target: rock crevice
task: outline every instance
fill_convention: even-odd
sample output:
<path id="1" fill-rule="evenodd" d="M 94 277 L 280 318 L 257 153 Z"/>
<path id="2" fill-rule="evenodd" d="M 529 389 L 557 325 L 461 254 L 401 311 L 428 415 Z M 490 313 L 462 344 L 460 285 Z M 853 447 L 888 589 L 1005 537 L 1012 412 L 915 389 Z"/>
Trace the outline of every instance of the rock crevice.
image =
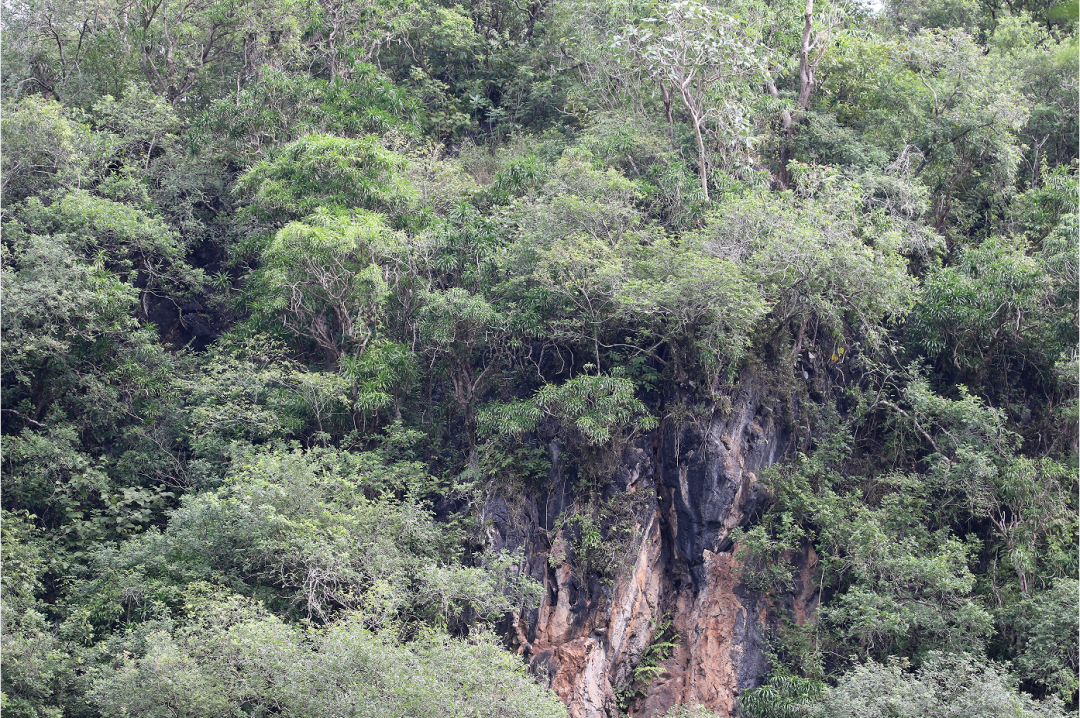
<path id="1" fill-rule="evenodd" d="M 493 497 L 485 508 L 500 548 L 524 547 L 528 570 L 545 588 L 540 607 L 514 616 L 509 639 L 531 667 L 566 702 L 571 718 L 616 718 L 626 706 L 634 716 L 658 716 L 676 704 L 697 702 L 724 716 L 735 715 L 738 693 L 759 684 L 768 668 L 766 635 L 777 629 L 777 608 L 744 585 L 730 534 L 734 528 L 756 521 L 771 497 L 756 475 L 782 457 L 788 439 L 756 392 L 746 389 L 728 412 L 715 411 L 703 418 L 665 421 L 659 429 L 625 448 L 608 490 L 641 494 L 634 517 L 637 538 L 631 556 L 608 584 L 578 574 L 563 560 L 571 537 L 560 531 L 551 536 L 557 514 L 573 502 L 559 460 L 560 444 L 552 441 L 552 488 L 548 495 L 531 498 L 518 521 L 510 520 L 504 499 Z M 679 636 L 651 682 L 635 681 L 634 671 L 664 622 Z M 780 607 L 801 621 L 816 605 L 809 561 L 799 583 L 799 594 Z"/>

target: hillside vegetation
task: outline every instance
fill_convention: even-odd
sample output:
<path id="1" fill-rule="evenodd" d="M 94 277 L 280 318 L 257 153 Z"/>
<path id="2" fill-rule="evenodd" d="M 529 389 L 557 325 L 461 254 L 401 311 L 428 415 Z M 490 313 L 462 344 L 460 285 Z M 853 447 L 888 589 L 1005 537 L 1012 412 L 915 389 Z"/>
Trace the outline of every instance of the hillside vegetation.
<path id="1" fill-rule="evenodd" d="M 507 616 L 537 605 L 543 588 L 522 569 L 522 553 L 493 550 L 480 510 L 489 496 L 529 497 L 546 485 L 556 437 L 577 498 L 558 520 L 578 539 L 564 549 L 576 572 L 606 579 L 623 569 L 635 531 L 607 487 L 621 448 L 664 425 L 722 412 L 749 376 L 781 401 L 790 448 L 762 478 L 772 499 L 757 521 L 734 536 L 747 586 L 781 600 L 793 588 L 793 551 L 810 545 L 820 560 L 821 609 L 773 634 L 767 682 L 739 699 L 743 716 L 1060 716 L 1078 708 L 1078 54 L 1076 0 L 888 0 L 882 8 L 832 0 L 629 0 L 4 0 L 2 62 L 2 705 L 5 718 L 109 716 L 562 716 L 566 708 L 503 643 Z"/>

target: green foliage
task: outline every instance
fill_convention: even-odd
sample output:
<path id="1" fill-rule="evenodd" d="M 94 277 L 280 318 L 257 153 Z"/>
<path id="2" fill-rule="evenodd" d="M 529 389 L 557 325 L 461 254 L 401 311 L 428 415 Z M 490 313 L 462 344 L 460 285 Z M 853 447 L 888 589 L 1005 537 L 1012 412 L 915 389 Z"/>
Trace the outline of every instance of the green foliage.
<path id="1" fill-rule="evenodd" d="M 851 650 L 866 655 L 912 652 L 916 647 L 979 648 L 992 629 L 991 616 L 972 594 L 976 579 L 969 566 L 974 546 L 963 542 L 946 528 L 931 530 L 932 484 L 918 475 L 884 475 L 873 480 L 841 477 L 836 470 L 847 454 L 842 437 L 820 448 L 812 457 L 801 456 L 795 466 L 780 471 L 769 480 L 776 492 L 779 506 L 793 513 L 772 514 L 764 530 L 751 530 L 747 547 L 754 566 L 763 564 L 810 528 L 819 553 L 825 578 L 839 591 L 822 612 L 824 625 L 831 632 L 826 638 L 836 643 L 829 649 L 846 656 Z M 750 575 L 775 581 L 779 575 L 781 589 L 791 578 L 782 568 L 757 569 Z M 791 516 L 797 518 L 804 528 L 793 526 Z"/>
<path id="2" fill-rule="evenodd" d="M 72 694 L 84 687 L 78 674 L 84 667 L 86 657 L 78 647 L 65 644 L 56 634 L 47 618 L 48 607 L 39 598 L 47 574 L 63 560 L 45 536 L 30 523 L 35 517 L 27 514 L 3 511 L 3 529 L 0 540 L 4 570 L 2 579 L 2 670 L 3 710 L 13 715 L 41 718 L 54 718 L 81 707 Z"/>
<path id="3" fill-rule="evenodd" d="M 873 163 L 888 164 L 889 175 L 910 176 L 929 190 L 932 225 L 940 231 L 951 225 L 965 232 L 986 219 L 978 214 L 978 202 L 996 203 L 1009 193 L 1015 181 L 1022 152 L 1017 135 L 1029 118 L 1029 104 L 1025 102 L 1015 64 L 997 53 L 986 53 L 971 34 L 958 28 L 935 30 L 924 29 L 910 37 L 850 34 L 826 60 L 834 93 L 824 101 L 841 125 L 855 128 L 864 143 L 863 153 L 872 157 L 883 150 L 887 159 Z M 826 160 L 831 164 L 837 159 L 834 154 Z"/>
<path id="4" fill-rule="evenodd" d="M 4 177 L 0 183 L 5 207 L 29 197 L 47 193 L 59 187 L 76 187 L 90 178 L 90 157 L 94 151 L 89 128 L 60 103 L 29 96 L 17 103 L 9 99 L 4 102 L 2 127 L 4 155 L 0 168 Z"/>
<path id="5" fill-rule="evenodd" d="M 678 634 L 665 637 L 671 626 L 670 616 L 666 615 L 658 621 L 653 621 L 653 633 L 654 637 L 642 652 L 638 665 L 634 668 L 634 679 L 643 681 L 647 686 L 662 671 L 659 664 L 668 658 L 677 645 L 679 638 Z"/>
<path id="6" fill-rule="evenodd" d="M 89 696 L 107 716 L 131 713 L 153 717 L 180 716 L 226 715 L 230 706 L 225 688 L 217 678 L 200 667 L 193 658 L 172 642 L 167 634 L 151 634 L 145 655 L 136 661 L 129 661 L 119 667 L 108 681 L 95 685 Z"/>
<path id="7" fill-rule="evenodd" d="M 370 632 L 360 616 L 350 616 L 320 630 L 302 632 L 267 614 L 256 605 L 233 597 L 196 598 L 187 608 L 203 616 L 171 634 L 161 631 L 149 634 L 143 655 L 125 657 L 116 669 L 96 680 L 89 696 L 104 715 L 123 715 L 137 711 L 141 715 L 236 715 L 273 713 L 310 718 L 347 714 L 382 716 L 442 716 L 449 705 L 457 715 L 494 715 L 543 718 L 565 715 L 565 709 L 552 694 L 534 683 L 518 658 L 501 649 L 491 635 L 480 633 L 462 641 L 432 630 L 405 644 L 391 634 Z"/>
<path id="8" fill-rule="evenodd" d="M 836 598 L 824 613 L 839 637 L 860 646 L 865 653 L 879 653 L 898 642 L 913 646 L 912 639 L 918 634 L 918 646 L 978 647 L 991 630 L 991 616 L 970 596 L 975 578 L 968 567 L 969 549 L 954 537 L 943 534 L 904 537 L 889 530 L 887 509 L 879 513 L 856 510 L 846 517 L 843 526 L 828 537 L 835 547 L 835 569 L 847 573 L 850 586 L 846 592 Z M 848 550 L 839 551 L 839 540 L 848 541 Z"/>
<path id="9" fill-rule="evenodd" d="M 239 179 L 237 185 L 239 190 L 250 194 L 253 204 L 261 216 L 273 221 L 298 219 L 322 209 L 364 209 L 393 213 L 403 210 L 413 199 L 415 191 L 402 174 L 405 164 L 405 158 L 386 149 L 377 137 L 369 135 L 353 139 L 316 134 L 312 134 L 284 146 L 270 158 L 258 162 Z"/>
<path id="10" fill-rule="evenodd" d="M 505 404 L 487 404 L 477 419 L 483 433 L 516 436 L 534 430 L 543 416 L 549 415 L 560 419 L 566 427 L 578 433 L 587 444 L 598 445 L 611 441 L 616 431 L 630 424 L 633 419 L 637 427 L 647 430 L 656 427 L 656 420 L 646 414 L 646 406 L 634 397 L 634 385 L 632 381 L 618 377 L 598 375 L 581 375 L 559 385 L 549 384 L 541 388 L 528 400 Z"/>
<path id="11" fill-rule="evenodd" d="M 1077 631 L 1078 587 L 1076 579 L 1060 578 L 1048 589 L 1017 602 L 1006 611 L 1006 618 L 1016 637 L 1017 651 L 1012 665 L 1020 679 L 1054 693 L 1066 704 L 1074 703 L 1078 686 L 1078 670 L 1080 666 L 1076 644 L 1073 638 Z"/>
<path id="12" fill-rule="evenodd" d="M 656 677 L 664 671 L 659 664 L 668 658 L 677 646 L 679 635 L 670 635 L 671 621 L 670 615 L 666 614 L 659 621 L 653 618 L 650 622 L 653 630 L 653 638 L 643 651 L 633 672 L 632 678 L 625 686 L 615 691 L 619 709 L 624 712 L 628 712 L 634 702 L 645 695 L 648 687 Z M 676 711 L 675 715 L 701 715 L 688 710 Z"/>
<path id="13" fill-rule="evenodd" d="M 7 343 L 17 354 L 9 359 L 8 365 L 21 381 L 30 381 L 27 371 L 47 357 L 67 354 L 82 348 L 88 351 L 99 341 L 133 328 L 134 322 L 129 313 L 137 301 L 137 290 L 103 269 L 79 262 L 67 238 L 24 234 L 23 241 L 7 245 L 4 258 L 4 327 Z M 16 226 L 8 225 L 9 231 L 17 232 Z"/>
<path id="14" fill-rule="evenodd" d="M 192 127 L 189 141 L 196 142 L 200 152 L 205 152 L 204 143 L 223 145 L 227 152 L 247 162 L 264 159 L 283 145 L 311 134 L 320 134 L 355 138 L 370 134 L 381 134 L 413 120 L 419 111 L 415 99 L 389 81 L 373 67 L 363 66 L 347 81 L 329 82 L 325 80 L 271 69 L 230 99 L 216 99 Z"/>
<path id="15" fill-rule="evenodd" d="M 119 99 L 107 94 L 94 104 L 95 126 L 99 132 L 108 133 L 107 149 L 112 160 L 118 160 L 131 169 L 148 170 L 155 154 L 171 148 L 182 125 L 175 110 L 167 101 L 156 95 L 146 86 L 132 82 L 125 87 L 123 94 Z"/>
<path id="16" fill-rule="evenodd" d="M 746 261 L 748 274 L 755 280 L 770 310 L 769 323 L 775 331 L 793 331 L 792 350 L 798 354 L 806 340 L 821 332 L 838 340 L 850 329 L 871 347 L 883 342 L 883 324 L 905 317 L 915 300 L 915 281 L 906 271 L 904 237 L 885 217 L 861 212 L 859 186 L 844 183 L 835 175 L 816 190 L 817 198 L 800 199 L 790 196 L 761 196 L 728 203 L 712 219 L 702 237 L 706 251 L 719 258 Z"/>
<path id="17" fill-rule="evenodd" d="M 684 166 L 678 153 L 672 147 L 665 128 L 657 123 L 631 114 L 614 113 L 598 115 L 579 137 L 579 144 L 590 151 L 596 163 L 616 169 L 628 178 L 636 181 L 649 215 L 657 217 L 664 226 L 674 229 L 690 229 L 702 218 L 706 206 L 699 182 L 690 169 Z"/>
<path id="18" fill-rule="evenodd" d="M 185 247 L 181 235 L 163 221 L 127 204 L 98 197 L 82 190 L 74 190 L 61 196 L 53 203 L 45 207 L 37 198 L 29 199 L 14 215 L 26 232 L 36 235 L 48 235 L 64 241 L 83 258 L 150 293 L 162 293 L 177 298 L 202 289 L 203 273 L 190 267 L 184 257 Z"/>
<path id="19" fill-rule="evenodd" d="M 420 326 L 434 345 L 455 356 L 466 354 L 489 332 L 498 328 L 501 319 L 496 311 L 483 297 L 455 287 L 443 292 L 430 292 L 425 295 L 426 303 L 420 318 Z"/>
<path id="20" fill-rule="evenodd" d="M 341 356 L 358 356 L 376 336 L 388 290 L 383 271 L 377 262 L 396 247 L 397 237 L 387 228 L 379 215 L 369 212 L 337 213 L 321 209 L 305 220 L 292 222 L 277 232 L 263 254 L 264 269 L 260 277 L 262 295 L 254 307 L 257 317 L 265 321 L 274 318 L 287 330 L 311 340 L 326 353 L 327 366 L 334 367 Z"/>
<path id="21" fill-rule="evenodd" d="M 670 709 L 663 714 L 663 718 L 715 718 L 716 714 L 699 704 L 681 704 Z"/>
<path id="22" fill-rule="evenodd" d="M 570 567 L 590 598 L 595 594 L 589 583 L 595 578 L 603 585 L 610 585 L 618 572 L 632 566 L 640 537 L 640 512 L 642 508 L 640 497 L 623 496 L 607 502 L 599 495 L 598 486 L 583 487 L 582 493 L 592 488 L 587 502 L 576 504 L 561 513 L 549 534 L 553 546 L 547 562 L 553 569 L 565 564 Z"/>
<path id="23" fill-rule="evenodd" d="M 1059 715 L 1053 699 L 1038 705 L 1015 687 L 1076 704 L 1077 457 L 1077 5 L 1046 0 L 890 0 L 882 10 L 836 5 L 798 8 L 749 0 L 632 4 L 585 0 L 455 5 L 424 0 L 166 0 L 156 2 L 13 0 L 4 6 L 0 289 L 3 516 L 3 712 L 15 715 L 562 715 L 561 709 L 483 629 L 536 603 L 542 593 L 519 554 L 481 551 L 499 542 L 480 521 L 495 493 L 511 507 L 501 540 L 518 535 L 539 492 L 562 492 L 549 555 L 602 611 L 605 588 L 632 559 L 654 495 L 613 482 L 630 442 L 664 453 L 655 410 L 671 424 L 757 405 L 784 439 L 761 476 L 774 498 L 731 533 L 745 586 L 778 607 L 771 680 L 740 698 L 745 715 Z M 622 703 L 655 672 L 674 641 L 659 626 Z M 819 604 L 797 621 L 782 608 L 797 585 Z"/>
<path id="24" fill-rule="evenodd" d="M 766 75 L 765 62 L 752 30 L 744 19 L 723 13 L 708 4 L 691 0 L 656 5 L 649 16 L 623 28 L 614 37 L 613 46 L 627 51 L 632 62 L 643 63 L 650 77 L 669 88 L 664 91 L 678 96 L 690 117 L 697 141 L 701 186 L 705 199 L 709 200 L 707 157 L 703 136 L 707 131 L 721 149 L 726 165 L 730 166 L 743 157 L 753 144 L 747 113 L 737 97 L 742 80 Z M 714 97 L 722 97 L 721 102 L 714 103 Z"/>
<path id="25" fill-rule="evenodd" d="M 351 384 L 351 400 L 355 410 L 367 413 L 375 413 L 397 402 L 398 393 L 403 389 L 408 390 L 417 377 L 418 369 L 415 356 L 405 345 L 391 342 L 374 342 L 357 360 L 347 356 L 342 362 L 342 374 Z"/>
<path id="26" fill-rule="evenodd" d="M 727 257 L 716 257 L 692 240 L 678 245 L 666 237 L 632 248 L 630 277 L 619 287 L 616 297 L 622 311 L 630 318 L 647 325 L 650 333 L 674 346 L 685 345 L 691 353 L 688 364 L 699 363 L 709 376 L 723 375 L 730 380 L 750 345 L 752 328 L 761 320 L 768 306 L 753 286 L 738 263 Z"/>
<path id="27" fill-rule="evenodd" d="M 899 660 L 883 665 L 872 661 L 855 667 L 842 678 L 837 686 L 826 690 L 820 703 L 803 714 L 835 718 L 854 716 L 936 716 L 961 715 L 974 717 L 1012 715 L 1028 718 L 1061 716 L 1065 715 L 1059 703 L 1052 700 L 1040 702 L 1018 692 L 1011 676 L 998 666 L 966 654 L 932 653 L 916 671 L 908 672 Z"/>
<path id="28" fill-rule="evenodd" d="M 770 513 L 763 523 L 746 530 L 737 527 L 730 535 L 731 540 L 738 546 L 737 555 L 743 567 L 743 579 L 750 587 L 760 591 L 787 591 L 793 588 L 793 566 L 783 558 L 799 548 L 801 543 L 806 537 L 806 532 L 795 520 L 791 512 L 786 511 L 781 513 Z"/>
<path id="29" fill-rule="evenodd" d="M 795 676 L 773 673 L 763 685 L 744 692 L 739 696 L 738 707 L 741 714 L 748 718 L 794 718 L 807 714 L 809 708 L 820 701 L 825 690 L 826 686 L 816 681 Z"/>
<path id="30" fill-rule="evenodd" d="M 1010 218 L 1015 230 L 1023 236 L 1033 246 L 1039 246 L 1045 237 L 1057 228 L 1063 219 L 1075 210 L 1075 197 L 1078 189 L 1076 173 L 1066 167 L 1057 167 L 1044 178 L 1044 184 L 1030 189 L 1017 197 L 1010 207 Z"/>
<path id="31" fill-rule="evenodd" d="M 1064 575 L 1075 562 L 1074 553 L 1068 547 L 1076 530 L 1073 515 L 1073 502 L 1065 487 L 1074 485 L 1066 467 L 1046 457 L 1034 459 L 1015 454 L 1020 438 L 1006 428 L 1003 412 L 989 407 L 961 387 L 959 400 L 950 400 L 932 393 L 924 380 L 917 378 L 904 388 L 903 397 L 911 405 L 911 413 L 898 412 L 901 424 L 917 431 L 929 444 L 933 452 L 925 459 L 930 466 L 929 478 L 937 484 L 943 495 L 954 501 L 971 516 L 988 519 L 1000 544 L 999 551 L 1016 573 L 1020 591 L 1026 595 L 1033 579 Z"/>
<path id="32" fill-rule="evenodd" d="M 913 336 L 922 346 L 928 357 L 945 361 L 965 372 L 990 372 L 1017 352 L 1025 352 L 1044 365 L 1064 349 L 1057 339 L 1063 335 L 1058 327 L 1068 322 L 1067 314 L 1072 306 L 1071 297 L 1059 294 L 1065 286 L 1071 286 L 1070 266 L 1048 266 L 1062 249 L 1051 242 L 1051 257 L 1045 252 L 1031 253 L 1024 247 L 994 237 L 975 248 L 962 251 L 952 265 L 930 273 L 925 279 L 918 309 L 912 321 Z"/>
<path id="33" fill-rule="evenodd" d="M 506 566 L 495 562 L 496 569 L 470 568 L 453 563 L 453 535 L 439 530 L 418 501 L 429 492 L 433 482 L 415 462 L 387 467 L 375 455 L 316 450 L 306 452 L 277 450 L 254 454 L 232 469 L 221 489 L 184 499 L 182 507 L 173 513 L 165 533 L 145 540 L 165 543 L 156 550 L 170 552 L 195 575 L 243 581 L 254 591 L 260 584 L 272 588 L 284 607 L 294 606 L 307 618 L 327 619 L 337 610 L 362 609 L 370 625 L 381 626 L 391 621 L 427 618 L 443 623 L 457 621 L 467 609 L 485 617 L 500 615 L 536 592 L 529 578 L 503 580 Z M 394 496 L 409 497 L 400 503 Z"/>
<path id="34" fill-rule="evenodd" d="M 154 332 L 141 327 L 131 314 L 138 305 L 139 290 L 107 268 L 111 256 L 122 272 L 127 251 L 162 228 L 137 212 L 128 213 L 106 201 L 76 193 L 47 208 L 32 199 L 25 206 L 31 228 L 62 230 L 56 234 L 27 234 L 18 220 L 7 223 L 3 272 L 4 411 L 5 419 L 5 507 L 32 510 L 43 523 L 62 529 L 68 540 L 83 544 L 143 527 L 172 495 L 159 481 L 169 474 L 174 431 L 159 424 L 172 413 L 173 374 L 182 362 L 155 343 Z M 99 247 L 97 264 L 90 264 L 85 256 Z M 163 251 L 175 250 L 166 232 Z"/>
<path id="35" fill-rule="evenodd" d="M 191 463 L 206 471 L 199 462 L 227 462 L 231 457 L 231 447 L 236 444 L 253 444 L 287 437 L 297 429 L 295 417 L 289 410 L 289 400 L 298 370 L 280 345 L 263 336 L 241 337 L 227 336 L 215 343 L 205 356 L 200 372 L 182 378 L 181 385 L 189 396 L 187 424 L 191 449 L 196 459 Z"/>
<path id="36" fill-rule="evenodd" d="M 425 303 L 419 313 L 418 328 L 426 340 L 430 352 L 442 360 L 448 371 L 455 398 L 463 413 L 470 446 L 475 443 L 475 401 L 492 377 L 504 348 L 497 343 L 502 337 L 503 317 L 483 296 L 471 293 L 459 286 L 443 291 L 426 292 L 421 296 Z M 477 354 L 488 354 L 485 361 L 477 362 Z"/>

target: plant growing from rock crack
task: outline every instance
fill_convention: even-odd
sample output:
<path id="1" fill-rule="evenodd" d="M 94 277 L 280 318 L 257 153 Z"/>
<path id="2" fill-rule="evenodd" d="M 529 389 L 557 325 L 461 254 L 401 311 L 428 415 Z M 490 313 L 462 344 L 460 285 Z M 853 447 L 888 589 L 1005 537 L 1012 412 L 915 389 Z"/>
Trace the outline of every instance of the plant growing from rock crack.
<path id="1" fill-rule="evenodd" d="M 643 651 L 638 663 L 633 672 L 633 680 L 619 687 L 616 691 L 616 698 L 620 711 L 627 712 L 634 701 L 645 694 L 646 690 L 655 678 L 663 672 L 660 664 L 670 657 L 680 638 L 679 633 L 665 638 L 671 627 L 672 621 L 670 613 L 666 613 L 658 620 L 653 618 L 650 622 L 654 629 L 653 639 Z"/>
<path id="2" fill-rule="evenodd" d="M 677 633 L 665 640 L 664 637 L 671 627 L 672 620 L 669 613 L 665 613 L 663 617 L 658 621 L 654 619 L 651 622 L 654 628 L 654 639 L 645 649 L 638 665 L 634 671 L 634 678 L 643 682 L 645 686 L 649 685 L 653 679 L 663 671 L 659 664 L 670 656 L 680 637 Z"/>

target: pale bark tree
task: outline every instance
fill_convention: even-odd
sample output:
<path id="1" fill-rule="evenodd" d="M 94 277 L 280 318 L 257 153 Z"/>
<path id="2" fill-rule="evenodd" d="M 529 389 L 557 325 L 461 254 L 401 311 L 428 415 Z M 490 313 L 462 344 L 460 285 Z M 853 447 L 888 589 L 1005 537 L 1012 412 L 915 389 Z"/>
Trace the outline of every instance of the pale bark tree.
<path id="1" fill-rule="evenodd" d="M 632 57 L 643 64 L 658 83 L 665 98 L 665 109 L 670 113 L 671 96 L 677 95 L 688 113 L 697 144 L 700 181 L 705 198 L 709 200 L 708 179 L 708 160 L 705 138 L 712 124 L 723 123 L 724 115 L 732 113 L 731 107 L 723 111 L 713 101 L 713 90 L 720 84 L 747 79 L 765 70 L 761 48 L 753 39 L 746 24 L 697 0 L 682 0 L 659 6 L 651 16 L 634 25 L 627 25 L 615 39 L 615 45 L 628 51 Z"/>
<path id="2" fill-rule="evenodd" d="M 393 42 L 400 40 L 411 30 L 417 27 L 422 17 L 421 9 L 407 0 L 400 2 L 380 2 L 376 0 L 319 0 L 316 8 L 317 30 L 308 42 L 322 56 L 327 64 L 331 80 L 350 76 L 354 63 L 377 61 L 380 50 Z"/>
<path id="3" fill-rule="evenodd" d="M 803 18 L 803 27 L 798 54 L 800 84 L 795 104 L 797 113 L 803 113 L 809 109 L 812 95 L 817 83 L 817 70 L 828 49 L 830 40 L 843 21 L 844 14 L 839 7 L 832 7 L 815 19 L 814 12 L 814 0 L 806 0 Z M 782 139 L 779 180 L 782 187 L 787 187 L 790 183 L 790 174 L 787 167 L 790 156 L 791 142 L 795 134 L 794 118 L 790 109 L 784 108 L 781 113 Z M 771 96 L 779 99 L 779 91 L 772 76 L 766 75 L 766 85 Z"/>
<path id="4" fill-rule="evenodd" d="M 255 7 L 244 7 L 237 3 L 214 0 L 150 0 L 146 2 L 122 0 L 112 10 L 108 21 L 132 56 L 137 58 L 139 67 L 156 94 L 164 97 L 173 105 L 178 104 L 197 83 L 205 67 L 217 64 L 236 55 L 247 20 L 257 13 Z"/>
<path id="5" fill-rule="evenodd" d="M 394 237 L 377 214 L 360 212 L 345 216 L 327 212 L 318 212 L 302 222 L 291 223 L 279 231 L 264 254 L 270 293 L 258 313 L 276 317 L 287 330 L 312 340 L 325 352 L 327 369 L 334 368 L 342 356 L 359 356 L 375 337 L 388 291 L 383 269 L 377 263 L 381 249 Z"/>

